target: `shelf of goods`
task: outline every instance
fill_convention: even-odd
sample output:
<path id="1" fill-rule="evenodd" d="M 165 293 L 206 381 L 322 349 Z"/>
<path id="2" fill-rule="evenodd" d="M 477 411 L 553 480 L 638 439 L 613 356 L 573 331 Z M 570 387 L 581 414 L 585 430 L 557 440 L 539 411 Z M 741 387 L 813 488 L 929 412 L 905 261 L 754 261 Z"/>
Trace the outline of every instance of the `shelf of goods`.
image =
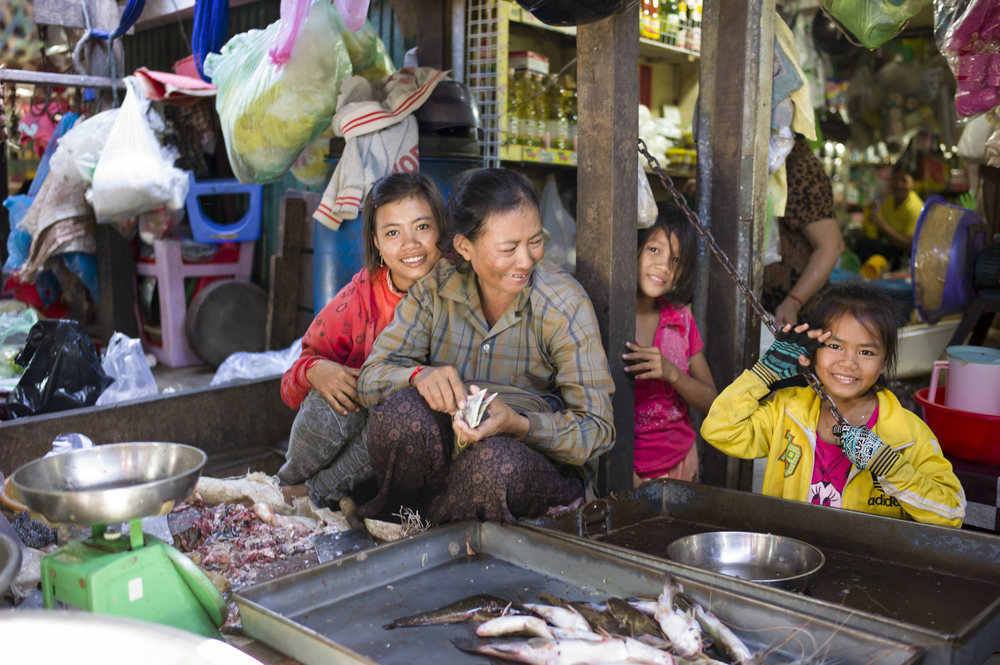
<path id="1" fill-rule="evenodd" d="M 483 152 L 485 166 L 498 166 L 502 162 L 576 167 L 576 152 L 572 150 L 519 145 L 510 139 L 508 111 L 509 93 L 513 82 L 509 79 L 511 35 L 511 25 L 536 30 L 539 40 L 548 35 L 559 41 L 562 48 L 575 49 L 576 28 L 555 27 L 544 24 L 514 2 L 507 0 L 469 0 L 466 4 L 466 80 L 480 107 L 480 122 L 484 131 Z M 675 46 L 668 42 L 676 42 L 676 36 L 663 21 L 659 41 L 645 37 L 640 38 L 640 57 L 652 62 L 678 65 L 697 61 L 699 52 Z M 560 68 L 553 66 L 550 71 L 555 74 Z M 518 33 L 525 33 L 524 29 L 514 28 Z"/>

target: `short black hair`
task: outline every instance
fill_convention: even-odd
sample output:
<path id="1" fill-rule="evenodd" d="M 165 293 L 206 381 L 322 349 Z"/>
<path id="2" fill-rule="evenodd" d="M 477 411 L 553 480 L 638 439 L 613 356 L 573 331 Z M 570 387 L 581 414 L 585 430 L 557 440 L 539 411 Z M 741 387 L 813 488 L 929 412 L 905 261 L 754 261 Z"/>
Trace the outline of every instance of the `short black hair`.
<path id="1" fill-rule="evenodd" d="M 886 360 L 883 373 L 878 377 L 874 386 L 875 391 L 887 388 L 889 379 L 895 374 L 898 357 L 898 323 L 900 315 L 899 305 L 884 291 L 859 281 L 851 281 L 834 286 L 822 295 L 812 319 L 811 326 L 822 330 L 829 330 L 833 324 L 844 316 L 850 316 L 856 319 L 865 329 L 882 343 Z"/>
<path id="2" fill-rule="evenodd" d="M 363 240 L 365 248 L 365 264 L 370 274 L 374 275 L 380 267 L 380 253 L 375 244 L 375 236 L 377 231 L 376 214 L 379 207 L 400 201 L 411 199 L 424 199 L 431 208 L 440 238 L 445 234 L 445 219 L 444 206 L 441 194 L 435 182 L 428 175 L 421 173 L 398 173 L 383 177 L 374 184 L 366 195 L 362 206 L 363 218 Z"/>
<path id="3" fill-rule="evenodd" d="M 674 235 L 678 238 L 679 252 L 679 262 L 674 286 L 665 296 L 676 303 L 685 304 L 691 301 L 696 264 L 696 244 L 695 231 L 679 206 L 671 201 L 657 203 L 658 214 L 654 224 L 648 228 L 638 230 L 638 252 L 641 253 L 649 239 L 658 231 L 664 231 L 669 241 L 670 236 Z"/>
<path id="4" fill-rule="evenodd" d="M 471 267 L 454 249 L 454 238 L 461 234 L 473 243 L 484 233 L 486 219 L 491 215 L 518 210 L 527 205 L 538 210 L 539 198 L 537 190 L 528 178 L 522 174 L 505 168 L 487 168 L 474 171 L 461 181 L 449 197 L 447 204 L 447 228 L 440 244 L 443 253 L 451 258 L 460 272 L 467 273 Z"/>

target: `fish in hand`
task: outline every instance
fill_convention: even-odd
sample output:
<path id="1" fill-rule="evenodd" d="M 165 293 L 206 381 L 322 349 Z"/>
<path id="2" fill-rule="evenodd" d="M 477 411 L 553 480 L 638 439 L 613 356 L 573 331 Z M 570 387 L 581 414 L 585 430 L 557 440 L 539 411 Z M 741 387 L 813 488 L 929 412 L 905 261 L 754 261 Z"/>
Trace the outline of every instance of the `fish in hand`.
<path id="1" fill-rule="evenodd" d="M 463 599 L 442 607 L 413 615 L 402 617 L 382 627 L 389 629 L 404 627 L 453 624 L 475 621 L 484 621 L 506 615 L 533 615 L 531 611 L 522 606 L 507 600 L 487 594 L 480 594 Z"/>

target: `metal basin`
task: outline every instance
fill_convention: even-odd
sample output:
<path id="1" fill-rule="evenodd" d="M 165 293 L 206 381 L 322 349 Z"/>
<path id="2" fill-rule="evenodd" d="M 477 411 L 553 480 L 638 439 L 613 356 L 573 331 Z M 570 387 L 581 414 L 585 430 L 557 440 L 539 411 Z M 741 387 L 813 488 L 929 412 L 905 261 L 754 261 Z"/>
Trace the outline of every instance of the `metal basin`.
<path id="1" fill-rule="evenodd" d="M 668 548 L 668 557 L 678 563 L 769 586 L 797 592 L 802 592 L 808 589 L 819 570 L 825 564 L 825 557 L 820 550 L 804 542 L 779 536 L 749 532 L 724 531 L 691 535 L 674 541 Z"/>
<path id="2" fill-rule="evenodd" d="M 0 531 L 0 597 L 4 594 L 13 580 L 17 575 L 20 569 L 21 557 L 20 548 L 18 544 L 13 538 Z"/>
<path id="3" fill-rule="evenodd" d="M 21 467 L 12 475 L 12 481 L 28 508 L 43 515 L 51 522 L 83 525 L 118 522 L 142 517 L 166 514 L 194 490 L 208 456 L 199 449 L 184 444 L 143 442 L 108 444 L 37 460 Z"/>

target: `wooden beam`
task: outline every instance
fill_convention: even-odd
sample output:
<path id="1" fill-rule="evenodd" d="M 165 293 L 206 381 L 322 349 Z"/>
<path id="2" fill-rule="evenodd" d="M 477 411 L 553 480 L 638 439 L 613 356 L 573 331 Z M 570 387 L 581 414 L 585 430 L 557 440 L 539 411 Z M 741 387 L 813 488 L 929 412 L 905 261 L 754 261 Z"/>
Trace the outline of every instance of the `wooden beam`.
<path id="1" fill-rule="evenodd" d="M 702 82 L 711 75 L 714 88 L 702 90 L 700 120 L 708 123 L 711 133 L 705 138 L 699 125 L 699 164 L 709 179 L 701 184 L 701 209 L 707 212 L 712 232 L 720 247 L 759 296 L 762 284 L 763 262 L 757 258 L 763 251 L 763 223 L 766 201 L 773 43 L 774 0 L 752 3 L 743 0 L 706 0 L 702 34 L 708 50 L 702 54 Z M 717 385 L 724 388 L 756 360 L 759 350 L 759 322 L 721 264 L 713 258 L 709 262 L 707 326 L 700 333 L 711 342 L 706 345 L 706 356 Z M 752 462 L 728 457 L 707 445 L 703 450 L 703 483 L 748 491 L 752 488 Z"/>
<path id="2" fill-rule="evenodd" d="M 135 274 L 131 242 L 122 237 L 120 233 L 107 224 L 98 224 L 96 228 L 97 263 L 100 297 L 98 309 L 102 341 L 106 345 L 115 331 L 120 332 L 132 338 L 138 338 L 139 334 L 136 313 Z"/>
<path id="3" fill-rule="evenodd" d="M 420 66 L 431 67 L 441 70 L 447 69 L 451 61 L 450 55 L 446 60 L 446 53 L 450 53 L 447 45 L 449 40 L 447 15 L 451 12 L 451 5 L 443 0 L 422 0 L 417 15 L 416 33 L 417 41 L 417 55 Z"/>
<path id="4" fill-rule="evenodd" d="M 579 26 L 577 35 L 579 115 L 577 234 L 578 259 L 577 276 L 593 301 L 616 389 L 613 401 L 616 435 L 615 447 L 601 459 L 598 487 L 602 495 L 632 488 L 634 417 L 634 380 L 625 373 L 622 357 L 626 343 L 635 340 L 637 233 L 637 165 L 639 10 L 637 5 L 633 10 L 590 25 Z"/>
<path id="5" fill-rule="evenodd" d="M 297 306 L 300 287 L 300 267 L 304 232 L 306 224 L 306 201 L 300 198 L 284 198 L 279 214 L 278 236 L 279 254 L 271 256 L 271 268 L 265 348 L 269 350 L 281 350 L 289 347 L 296 338 L 297 326 Z"/>

